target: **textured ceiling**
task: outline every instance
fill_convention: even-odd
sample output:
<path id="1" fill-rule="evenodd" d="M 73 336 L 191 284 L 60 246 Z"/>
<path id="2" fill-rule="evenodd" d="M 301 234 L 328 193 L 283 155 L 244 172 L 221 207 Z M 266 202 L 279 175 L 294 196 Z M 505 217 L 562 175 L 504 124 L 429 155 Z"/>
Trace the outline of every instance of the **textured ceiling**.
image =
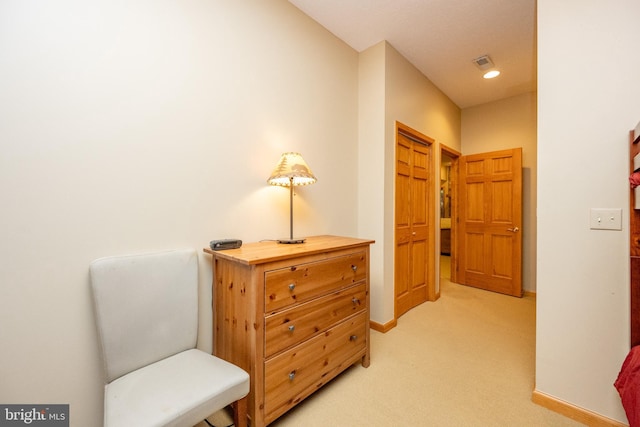
<path id="1" fill-rule="evenodd" d="M 293 4 L 360 53 L 381 41 L 386 40 L 462 109 L 536 90 L 535 0 L 288 0 Z M 485 54 L 489 55 L 502 74 L 494 79 L 486 81 L 472 60 Z"/>

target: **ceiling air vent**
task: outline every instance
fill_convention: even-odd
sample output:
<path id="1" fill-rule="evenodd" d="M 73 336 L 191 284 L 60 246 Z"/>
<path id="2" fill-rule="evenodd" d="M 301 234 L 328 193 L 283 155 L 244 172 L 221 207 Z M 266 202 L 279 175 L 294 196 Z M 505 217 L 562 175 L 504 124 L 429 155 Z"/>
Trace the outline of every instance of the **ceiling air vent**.
<path id="1" fill-rule="evenodd" d="M 494 67 L 494 65 L 491 59 L 488 55 L 483 55 L 472 60 L 473 63 L 481 70 L 486 70 L 490 69 Z"/>

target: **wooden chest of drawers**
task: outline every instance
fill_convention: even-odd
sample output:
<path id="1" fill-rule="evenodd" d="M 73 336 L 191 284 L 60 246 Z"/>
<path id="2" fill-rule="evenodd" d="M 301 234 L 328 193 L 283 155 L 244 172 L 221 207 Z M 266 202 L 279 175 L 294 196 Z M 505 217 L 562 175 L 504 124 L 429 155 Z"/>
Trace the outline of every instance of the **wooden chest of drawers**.
<path id="1" fill-rule="evenodd" d="M 248 415 L 252 427 L 260 427 L 269 424 L 358 360 L 367 368 L 369 364 L 369 246 L 374 241 L 334 236 L 308 237 L 305 243 L 292 245 L 264 242 L 246 244 L 238 249 L 219 251 L 204 250 L 213 255 L 214 341 L 214 354 L 243 368 L 250 373 L 251 382 L 248 400 Z"/>

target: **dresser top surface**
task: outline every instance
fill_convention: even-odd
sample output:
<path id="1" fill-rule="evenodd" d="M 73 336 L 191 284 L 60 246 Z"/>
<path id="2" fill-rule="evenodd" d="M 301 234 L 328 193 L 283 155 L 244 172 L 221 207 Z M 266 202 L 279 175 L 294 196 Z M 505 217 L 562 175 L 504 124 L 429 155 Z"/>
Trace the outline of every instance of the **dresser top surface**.
<path id="1" fill-rule="evenodd" d="M 216 258 L 228 259 L 249 265 L 256 264 L 260 264 L 300 256 L 317 254 L 331 250 L 344 249 L 353 247 L 366 246 L 374 243 L 374 240 L 352 238 L 339 236 L 326 235 L 308 237 L 304 243 L 298 244 L 281 244 L 274 241 L 265 241 L 243 244 L 240 248 L 216 251 L 206 248 L 203 250 L 207 253 L 211 254 Z"/>

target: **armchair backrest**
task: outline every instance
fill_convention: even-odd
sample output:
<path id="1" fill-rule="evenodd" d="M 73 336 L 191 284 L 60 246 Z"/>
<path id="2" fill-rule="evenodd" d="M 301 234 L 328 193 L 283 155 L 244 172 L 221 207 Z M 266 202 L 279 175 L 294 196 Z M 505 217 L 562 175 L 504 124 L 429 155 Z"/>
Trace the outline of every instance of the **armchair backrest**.
<path id="1" fill-rule="evenodd" d="M 198 262 L 195 250 L 189 249 L 147 254 L 102 258 L 90 263 L 91 285 L 106 374 L 107 383 L 134 370 L 196 346 L 198 314 Z"/>

